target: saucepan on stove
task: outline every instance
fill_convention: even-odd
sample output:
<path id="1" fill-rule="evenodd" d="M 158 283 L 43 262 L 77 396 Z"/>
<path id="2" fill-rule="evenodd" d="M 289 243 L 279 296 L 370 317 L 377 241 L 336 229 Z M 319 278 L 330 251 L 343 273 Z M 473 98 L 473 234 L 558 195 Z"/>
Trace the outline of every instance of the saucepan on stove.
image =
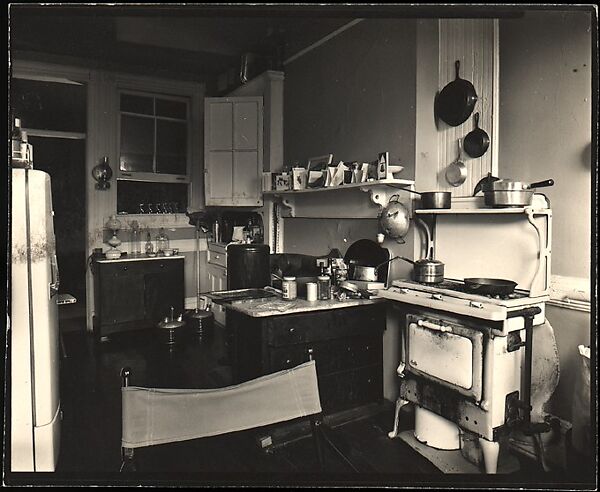
<path id="1" fill-rule="evenodd" d="M 376 266 L 366 266 L 355 263 L 351 259 L 349 267 L 349 274 L 351 279 L 365 281 L 374 282 L 378 282 L 378 271 L 380 267 L 389 263 L 400 257 L 394 257 L 390 259 L 383 262 Z"/>
<path id="2" fill-rule="evenodd" d="M 510 280 L 490 278 L 465 278 L 464 281 L 467 288 L 473 293 L 483 295 L 507 295 L 513 293 L 518 283 Z"/>

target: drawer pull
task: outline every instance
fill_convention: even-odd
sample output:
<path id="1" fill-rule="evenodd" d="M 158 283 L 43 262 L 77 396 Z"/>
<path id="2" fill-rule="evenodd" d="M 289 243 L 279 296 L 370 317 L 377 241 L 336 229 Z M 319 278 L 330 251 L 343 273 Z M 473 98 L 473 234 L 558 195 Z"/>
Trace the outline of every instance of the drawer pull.
<path id="1" fill-rule="evenodd" d="M 221 257 L 219 255 L 215 255 L 215 259 L 219 259 Z"/>
<path id="2" fill-rule="evenodd" d="M 290 334 L 294 333 L 295 329 L 294 328 L 290 328 L 289 331 Z"/>
<path id="3" fill-rule="evenodd" d="M 290 365 L 291 361 L 292 360 L 288 359 L 286 361 L 286 365 Z"/>
<path id="4" fill-rule="evenodd" d="M 128 270 L 128 268 L 129 267 L 125 266 L 124 265 L 123 270 Z"/>
<path id="5" fill-rule="evenodd" d="M 161 263 L 160 266 L 160 268 L 163 268 L 164 266 L 165 265 Z"/>

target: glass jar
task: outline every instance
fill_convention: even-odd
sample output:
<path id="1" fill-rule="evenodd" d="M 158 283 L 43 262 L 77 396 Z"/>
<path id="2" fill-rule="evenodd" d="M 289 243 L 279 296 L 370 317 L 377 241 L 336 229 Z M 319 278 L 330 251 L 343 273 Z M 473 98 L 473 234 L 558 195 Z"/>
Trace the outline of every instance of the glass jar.
<path id="1" fill-rule="evenodd" d="M 283 299 L 292 300 L 297 298 L 297 288 L 296 277 L 283 277 L 282 286 L 282 295 Z"/>
<path id="2" fill-rule="evenodd" d="M 139 256 L 141 253 L 141 233 L 138 222 L 135 220 L 130 223 L 131 230 L 130 231 L 130 241 L 131 245 L 130 247 L 130 251 L 133 256 Z"/>
<path id="3" fill-rule="evenodd" d="M 319 300 L 327 300 L 331 298 L 331 281 L 328 275 L 322 276 L 317 276 L 317 296 Z"/>
<path id="4" fill-rule="evenodd" d="M 160 227 L 159 233 L 156 238 L 156 252 L 158 253 L 162 253 L 167 249 L 169 249 L 169 239 L 165 232 L 164 228 Z"/>
<path id="5" fill-rule="evenodd" d="M 145 245 L 145 251 L 146 255 L 150 255 L 154 254 L 154 250 L 153 245 L 150 234 L 150 232 L 147 232 L 147 239 Z"/>

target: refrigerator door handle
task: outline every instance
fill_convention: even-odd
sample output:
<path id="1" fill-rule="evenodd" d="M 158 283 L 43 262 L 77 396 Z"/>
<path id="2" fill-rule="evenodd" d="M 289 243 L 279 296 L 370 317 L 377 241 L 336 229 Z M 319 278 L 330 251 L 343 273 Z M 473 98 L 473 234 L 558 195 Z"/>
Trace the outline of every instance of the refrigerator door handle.
<path id="1" fill-rule="evenodd" d="M 50 296 L 51 298 L 58 293 L 60 284 L 60 279 L 58 266 L 57 261 L 56 254 L 53 254 L 51 260 L 51 267 L 52 281 L 49 286 L 50 290 Z"/>

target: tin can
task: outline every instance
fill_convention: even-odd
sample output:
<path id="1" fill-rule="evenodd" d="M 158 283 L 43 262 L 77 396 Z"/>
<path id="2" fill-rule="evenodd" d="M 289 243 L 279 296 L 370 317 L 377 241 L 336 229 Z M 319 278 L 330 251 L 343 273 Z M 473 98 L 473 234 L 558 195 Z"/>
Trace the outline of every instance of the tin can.
<path id="1" fill-rule="evenodd" d="M 283 277 L 282 288 L 282 292 L 283 298 L 288 300 L 292 300 L 297 298 L 297 288 L 296 277 Z"/>

